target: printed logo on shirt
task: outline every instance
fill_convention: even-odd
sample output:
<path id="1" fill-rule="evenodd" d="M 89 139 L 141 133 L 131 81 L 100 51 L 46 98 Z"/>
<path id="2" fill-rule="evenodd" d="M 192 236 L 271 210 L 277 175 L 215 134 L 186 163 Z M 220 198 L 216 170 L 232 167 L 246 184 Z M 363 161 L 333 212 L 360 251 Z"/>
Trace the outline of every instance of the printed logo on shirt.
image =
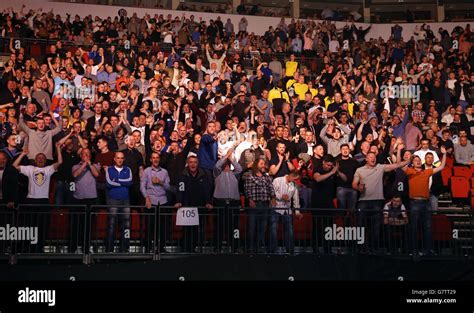
<path id="1" fill-rule="evenodd" d="M 33 177 L 33 181 L 37 186 L 41 186 L 45 183 L 46 179 L 46 177 L 45 173 L 41 172 L 36 172 L 38 173 L 34 173 Z"/>

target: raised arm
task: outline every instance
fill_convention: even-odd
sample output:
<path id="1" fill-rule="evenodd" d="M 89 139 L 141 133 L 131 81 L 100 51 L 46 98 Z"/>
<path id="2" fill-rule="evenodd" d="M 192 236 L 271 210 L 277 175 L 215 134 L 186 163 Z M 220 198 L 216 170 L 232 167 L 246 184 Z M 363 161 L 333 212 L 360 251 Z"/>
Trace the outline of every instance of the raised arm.
<path id="1" fill-rule="evenodd" d="M 58 140 L 57 144 L 58 143 L 61 145 L 65 144 L 66 140 L 71 137 L 73 136 L 73 132 L 71 129 L 68 134 L 63 137 L 59 140 Z"/>
<path id="2" fill-rule="evenodd" d="M 51 63 L 51 58 L 48 58 L 48 66 L 52 74 L 51 74 L 54 79 L 57 75 L 58 77 L 58 75 L 54 69 Z"/>
<path id="3" fill-rule="evenodd" d="M 410 163 L 411 161 L 411 159 L 408 159 L 408 160 L 401 162 L 401 160 L 398 160 L 398 162 L 394 164 L 388 164 L 384 165 L 384 171 L 387 172 L 392 171 L 396 169 L 404 167 Z"/>
<path id="4" fill-rule="evenodd" d="M 24 148 L 18 158 L 13 162 L 12 166 L 16 168 L 19 172 L 20 170 L 22 160 L 29 152 L 28 150 Z"/>
<path id="5" fill-rule="evenodd" d="M 63 163 L 63 159 L 61 149 L 61 143 L 60 145 L 58 141 L 58 143 L 56 143 L 56 147 L 58 158 L 57 162 L 52 165 L 56 171 L 57 169 L 58 171 L 59 166 Z"/>
<path id="6" fill-rule="evenodd" d="M 53 136 L 61 132 L 63 127 L 64 120 L 63 122 L 63 120 L 60 116 L 59 120 L 60 118 L 59 122 L 55 128 L 51 130 L 48 131 L 51 132 L 52 136 Z"/>
<path id="7" fill-rule="evenodd" d="M 24 122 L 23 116 L 21 114 L 18 122 L 18 126 L 19 130 L 23 130 L 25 133 L 29 135 L 33 130 L 28 127 Z"/>
<path id="8" fill-rule="evenodd" d="M 328 127 L 328 124 L 326 124 L 323 128 L 320 133 L 320 137 L 326 145 L 328 144 L 329 140 L 329 139 L 326 132 Z"/>
<path id="9" fill-rule="evenodd" d="M 445 147 L 443 145 L 441 148 L 441 152 L 443 155 L 441 163 L 442 164 L 438 167 L 433 169 L 433 174 L 435 174 L 442 171 L 445 167 L 446 163 L 447 151 Z"/>

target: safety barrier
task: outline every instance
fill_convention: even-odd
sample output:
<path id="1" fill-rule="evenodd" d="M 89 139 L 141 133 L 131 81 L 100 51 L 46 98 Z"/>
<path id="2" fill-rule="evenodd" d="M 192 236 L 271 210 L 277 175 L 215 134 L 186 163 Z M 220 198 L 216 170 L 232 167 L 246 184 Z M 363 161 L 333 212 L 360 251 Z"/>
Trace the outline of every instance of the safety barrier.
<path id="1" fill-rule="evenodd" d="M 0 257 L 13 263 L 21 259 L 76 259 L 88 263 L 95 259 L 141 258 L 155 260 L 168 256 L 212 254 L 286 254 L 290 255 L 305 254 L 329 255 L 348 254 L 370 254 L 382 256 L 399 256 L 412 257 L 427 256 L 464 258 L 473 256 L 474 236 L 474 223 L 472 211 L 446 210 L 436 212 L 410 211 L 404 216 L 384 217 L 382 210 L 362 210 L 350 211 L 338 209 L 304 209 L 298 213 L 290 210 L 271 208 L 265 203 L 259 203 L 253 208 L 241 208 L 230 202 L 227 206 L 210 208 L 194 207 L 177 208 L 171 207 L 153 207 L 149 209 L 142 206 L 116 205 L 85 205 L 23 204 L 13 210 L 1 206 L 0 217 Z"/>

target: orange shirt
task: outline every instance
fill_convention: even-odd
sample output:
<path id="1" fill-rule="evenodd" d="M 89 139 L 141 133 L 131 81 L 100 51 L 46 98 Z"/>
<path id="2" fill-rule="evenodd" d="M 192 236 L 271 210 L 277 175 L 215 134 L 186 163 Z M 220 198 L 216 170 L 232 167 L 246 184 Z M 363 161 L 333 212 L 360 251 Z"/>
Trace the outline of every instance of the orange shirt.
<path id="1" fill-rule="evenodd" d="M 130 78 L 128 77 L 122 77 L 124 76 L 121 77 L 116 80 L 116 85 L 115 85 L 118 92 L 120 92 L 121 89 L 120 85 L 123 81 L 127 86 L 130 82 Z"/>
<path id="2" fill-rule="evenodd" d="M 409 199 L 419 198 L 423 198 L 428 199 L 429 197 L 429 180 L 433 173 L 433 169 L 427 169 L 418 171 L 413 168 L 407 168 L 405 171 L 408 177 L 409 189 Z"/>

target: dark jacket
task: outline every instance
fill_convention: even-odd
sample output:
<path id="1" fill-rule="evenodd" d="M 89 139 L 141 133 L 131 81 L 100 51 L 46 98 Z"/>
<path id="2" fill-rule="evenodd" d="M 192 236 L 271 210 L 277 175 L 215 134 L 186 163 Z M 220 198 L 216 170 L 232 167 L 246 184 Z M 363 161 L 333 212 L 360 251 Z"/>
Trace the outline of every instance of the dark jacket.
<path id="1" fill-rule="evenodd" d="M 85 129 L 87 133 L 95 129 L 95 113 L 94 116 L 91 117 L 87 119 L 86 124 L 86 125 Z M 99 124 L 101 124 L 105 115 L 102 112 L 101 117 L 99 120 Z"/>
<path id="2" fill-rule="evenodd" d="M 13 202 L 18 205 L 18 198 L 19 194 L 18 192 L 19 188 L 19 184 L 18 180 L 19 176 L 18 171 L 12 166 L 9 165 L 5 167 L 2 180 L 2 191 L 3 199 L 0 199 L 0 203 L 5 204 L 9 202 Z"/>
<path id="3" fill-rule="evenodd" d="M 437 174 L 432 175 L 432 182 L 430 190 L 430 193 L 436 196 L 438 196 L 442 193 L 443 189 L 443 185 L 441 172 L 435 173 Z"/>
<path id="4" fill-rule="evenodd" d="M 201 207 L 206 205 L 212 203 L 212 196 L 211 183 L 205 173 L 199 169 L 196 176 L 191 176 L 187 168 L 186 168 L 178 179 L 177 190 L 177 197 L 176 202 L 180 203 L 184 206 Z"/>
<path id="5" fill-rule="evenodd" d="M 462 87 L 460 81 L 456 81 L 454 91 L 456 100 L 459 101 L 459 100 L 461 93 L 461 88 L 462 88 L 464 93 L 465 99 L 465 101 L 469 102 L 470 100 L 470 84 L 469 82 L 465 82 Z"/>

